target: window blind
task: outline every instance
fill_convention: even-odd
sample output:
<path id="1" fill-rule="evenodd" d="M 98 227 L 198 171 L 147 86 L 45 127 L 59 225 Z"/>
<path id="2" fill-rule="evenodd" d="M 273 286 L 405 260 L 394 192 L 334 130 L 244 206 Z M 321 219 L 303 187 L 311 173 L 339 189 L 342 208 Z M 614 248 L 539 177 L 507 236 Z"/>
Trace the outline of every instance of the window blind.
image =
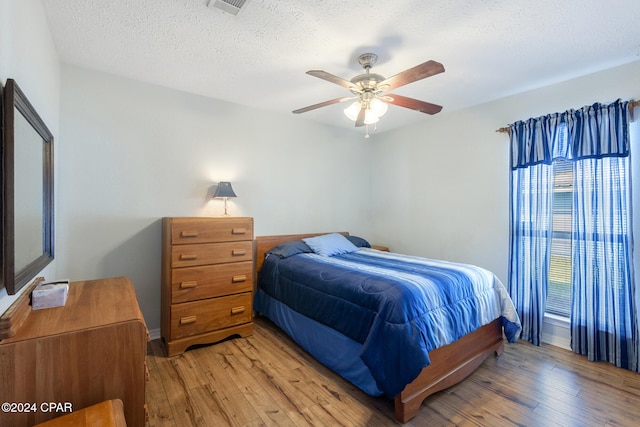
<path id="1" fill-rule="evenodd" d="M 556 159 L 553 163 L 553 187 L 552 210 L 552 231 L 551 252 L 549 268 L 549 275 L 548 292 L 546 304 L 546 312 L 566 317 L 570 317 L 571 301 L 572 265 L 571 238 L 573 206 L 573 163 L 562 159 Z"/>

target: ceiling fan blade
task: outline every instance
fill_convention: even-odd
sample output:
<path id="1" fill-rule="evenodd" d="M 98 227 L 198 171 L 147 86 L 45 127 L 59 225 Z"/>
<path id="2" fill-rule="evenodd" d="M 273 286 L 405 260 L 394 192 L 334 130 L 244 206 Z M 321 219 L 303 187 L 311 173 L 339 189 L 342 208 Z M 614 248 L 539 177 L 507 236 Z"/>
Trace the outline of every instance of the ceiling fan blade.
<path id="1" fill-rule="evenodd" d="M 293 112 L 294 114 L 298 114 L 302 113 L 323 107 L 342 102 L 347 101 L 351 99 L 354 99 L 354 97 L 342 97 L 323 102 L 295 110 Z"/>
<path id="2" fill-rule="evenodd" d="M 360 110 L 356 120 L 355 125 L 357 127 L 361 127 L 365 125 L 366 108 L 364 104 Z"/>
<path id="3" fill-rule="evenodd" d="M 382 99 L 387 103 L 402 107 L 411 109 L 420 112 L 433 115 L 441 111 L 442 110 L 442 106 L 406 97 L 394 94 L 387 94 Z"/>
<path id="4" fill-rule="evenodd" d="M 431 60 L 406 70 L 388 78 L 379 83 L 377 86 L 383 90 L 391 90 L 416 81 L 441 73 L 445 71 L 444 67 L 441 63 Z"/>
<path id="5" fill-rule="evenodd" d="M 308 74 L 330 82 L 341 86 L 347 89 L 355 88 L 354 84 L 349 81 L 324 71 L 320 70 L 311 70 L 306 72 Z"/>

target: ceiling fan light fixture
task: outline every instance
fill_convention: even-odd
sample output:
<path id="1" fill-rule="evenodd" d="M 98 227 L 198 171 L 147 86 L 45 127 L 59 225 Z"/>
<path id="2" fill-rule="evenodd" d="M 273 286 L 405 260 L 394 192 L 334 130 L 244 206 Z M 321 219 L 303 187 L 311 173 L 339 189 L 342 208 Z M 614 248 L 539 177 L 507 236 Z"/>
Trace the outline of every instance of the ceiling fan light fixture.
<path id="1" fill-rule="evenodd" d="M 376 115 L 370 110 L 366 110 L 365 114 L 365 118 L 364 122 L 366 125 L 370 124 L 374 124 L 378 122 L 379 121 L 379 117 Z"/>
<path id="2" fill-rule="evenodd" d="M 388 111 L 388 105 L 384 102 L 376 98 L 370 101 L 368 107 L 365 111 L 365 117 L 364 124 L 373 124 L 378 122 L 380 118 Z M 352 121 L 356 121 L 362 107 L 362 101 L 356 101 L 344 110 L 345 115 Z"/>
<path id="3" fill-rule="evenodd" d="M 376 116 L 381 117 L 388 111 L 388 104 L 385 102 L 377 98 L 375 98 L 369 102 L 369 108 Z"/>
<path id="4" fill-rule="evenodd" d="M 356 101 L 346 108 L 344 110 L 345 115 L 352 121 L 356 121 L 360 110 L 361 110 L 361 103 L 360 101 Z"/>

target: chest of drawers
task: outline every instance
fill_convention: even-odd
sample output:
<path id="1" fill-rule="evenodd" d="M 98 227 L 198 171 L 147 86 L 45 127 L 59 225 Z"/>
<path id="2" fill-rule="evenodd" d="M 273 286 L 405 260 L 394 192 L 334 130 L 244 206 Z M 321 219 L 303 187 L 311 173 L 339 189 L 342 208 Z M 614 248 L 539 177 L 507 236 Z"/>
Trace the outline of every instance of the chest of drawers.
<path id="1" fill-rule="evenodd" d="M 162 282 L 161 333 L 169 356 L 180 354 L 192 345 L 213 343 L 235 335 L 246 336 L 253 334 L 252 309 L 254 273 L 253 246 L 253 218 L 243 217 L 199 218 L 173 218 L 167 217 L 163 219 L 162 254 Z"/>

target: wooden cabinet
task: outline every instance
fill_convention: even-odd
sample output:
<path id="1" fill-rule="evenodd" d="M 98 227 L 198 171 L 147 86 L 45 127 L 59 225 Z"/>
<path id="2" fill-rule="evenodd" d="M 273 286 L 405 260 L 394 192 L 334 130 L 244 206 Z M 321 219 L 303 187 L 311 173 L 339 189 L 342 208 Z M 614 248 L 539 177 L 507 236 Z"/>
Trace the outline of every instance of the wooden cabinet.
<path id="1" fill-rule="evenodd" d="M 253 218 L 243 217 L 197 218 L 173 218 L 165 217 L 163 221 L 162 252 L 162 282 L 161 333 L 169 356 L 180 354 L 192 345 L 213 343 L 234 335 L 247 336 L 253 334 L 252 310 L 254 277 L 253 240 Z"/>
<path id="2" fill-rule="evenodd" d="M 112 399 L 121 399 L 127 424 L 132 427 L 145 425 L 145 385 L 147 374 L 145 363 L 148 337 L 148 332 L 130 280 L 125 277 L 113 278 L 70 283 L 66 306 L 32 311 L 14 336 L 0 341 L 0 402 L 13 402 L 24 405 L 15 412 L 0 412 L 0 426 L 29 426 Z M 30 405 L 28 413 L 24 404 Z"/>

